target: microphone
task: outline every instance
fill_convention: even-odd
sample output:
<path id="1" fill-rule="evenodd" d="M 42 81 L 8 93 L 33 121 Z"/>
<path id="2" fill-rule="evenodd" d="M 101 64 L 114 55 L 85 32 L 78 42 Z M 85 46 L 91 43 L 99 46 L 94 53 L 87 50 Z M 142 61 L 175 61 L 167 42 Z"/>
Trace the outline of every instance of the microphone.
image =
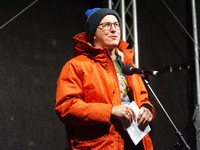
<path id="1" fill-rule="evenodd" d="M 125 75 L 130 75 L 137 74 L 142 77 L 151 76 L 156 76 L 158 73 L 158 71 L 150 70 L 144 70 L 139 68 L 135 68 L 133 65 L 129 64 L 127 65 L 126 65 L 122 67 L 122 73 Z"/>

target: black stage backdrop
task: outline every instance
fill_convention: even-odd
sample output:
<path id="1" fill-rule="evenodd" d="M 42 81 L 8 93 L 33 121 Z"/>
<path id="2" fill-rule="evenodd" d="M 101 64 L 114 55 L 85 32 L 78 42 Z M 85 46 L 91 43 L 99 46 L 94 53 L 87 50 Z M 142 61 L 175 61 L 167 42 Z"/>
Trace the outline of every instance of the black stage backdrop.
<path id="1" fill-rule="evenodd" d="M 0 150 L 13 150 L 18 149 L 23 150 L 43 150 L 47 149 L 58 150 L 62 150 L 67 149 L 67 139 L 64 126 L 59 120 L 54 110 L 55 101 L 56 83 L 57 79 L 64 64 L 73 57 L 73 36 L 81 32 L 85 32 L 85 12 L 88 8 L 97 7 L 107 7 L 107 0 L 102 0 L 93 1 L 85 0 L 38 0 L 35 4 L 20 15 L 4 27 L 0 29 L 0 134 Z M 196 149 L 195 129 L 192 120 L 193 111 L 196 103 L 195 90 L 195 82 L 193 54 L 193 44 L 191 40 L 177 22 L 161 0 L 137 0 L 138 20 L 139 53 L 140 67 L 146 69 L 155 69 L 161 72 L 159 76 L 149 78 L 150 83 L 156 94 L 179 130 L 192 149 Z M 149 133 L 152 138 L 155 150 L 169 150 L 178 140 L 174 129 L 150 93 L 150 99 L 156 109 L 156 116 L 151 125 L 152 131 Z M 192 36 L 192 27 L 191 6 L 189 0 L 182 0 L 178 1 L 170 0 L 165 1 L 177 17 Z M 5 0 L 0 2 L 0 26 L 33 2 L 30 0 Z M 199 25 L 200 8 L 200 1 L 196 1 L 197 9 L 197 19 Z M 172 72 L 169 71 L 171 66 Z M 190 65 L 190 69 L 186 68 Z"/>

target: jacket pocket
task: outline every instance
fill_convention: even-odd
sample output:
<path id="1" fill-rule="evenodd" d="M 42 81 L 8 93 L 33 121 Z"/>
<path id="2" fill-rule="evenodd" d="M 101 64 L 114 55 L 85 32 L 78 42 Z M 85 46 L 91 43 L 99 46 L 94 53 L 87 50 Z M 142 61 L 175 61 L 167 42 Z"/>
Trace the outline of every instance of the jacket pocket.
<path id="1" fill-rule="evenodd" d="M 110 144 L 109 140 L 108 135 L 105 135 L 99 138 L 86 141 L 81 141 L 74 139 L 76 140 L 71 140 L 72 149 L 75 150 L 88 150 L 101 149 L 105 147 L 105 146 L 109 146 L 107 145 L 108 141 Z"/>

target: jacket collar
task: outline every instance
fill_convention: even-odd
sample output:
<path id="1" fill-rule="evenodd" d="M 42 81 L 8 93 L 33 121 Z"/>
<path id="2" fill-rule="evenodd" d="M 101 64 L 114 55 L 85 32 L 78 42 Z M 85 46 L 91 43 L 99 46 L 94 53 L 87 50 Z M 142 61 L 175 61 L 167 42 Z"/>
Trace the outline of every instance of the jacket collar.
<path id="1" fill-rule="evenodd" d="M 106 48 L 101 49 L 97 48 L 94 47 L 90 44 L 88 39 L 89 39 L 86 33 L 87 32 L 85 32 L 77 34 L 74 38 L 74 56 L 78 56 L 78 55 L 91 53 L 93 54 L 97 54 L 101 53 L 103 49 L 104 49 Z M 119 49 L 117 53 L 121 56 L 128 46 L 129 44 L 122 40 L 121 39 L 118 46 L 118 50 Z"/>

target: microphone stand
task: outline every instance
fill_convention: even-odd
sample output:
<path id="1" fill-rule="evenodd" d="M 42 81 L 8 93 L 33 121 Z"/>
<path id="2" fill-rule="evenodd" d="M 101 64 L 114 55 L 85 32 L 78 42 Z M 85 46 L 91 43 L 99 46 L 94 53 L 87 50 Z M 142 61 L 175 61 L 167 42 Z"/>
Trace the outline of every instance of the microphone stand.
<path id="1" fill-rule="evenodd" d="M 158 104 L 159 104 L 165 114 L 171 123 L 174 128 L 176 132 L 176 135 L 180 138 L 182 142 L 185 146 L 187 149 L 187 150 L 191 150 L 191 149 L 184 139 L 181 133 L 177 128 L 169 116 L 165 109 L 162 105 L 161 103 L 152 89 L 149 83 L 146 78 L 142 78 L 144 83 L 145 83 L 148 88 L 156 100 Z M 175 149 L 179 149 L 181 146 L 181 144 L 179 142 L 175 142 L 177 143 L 173 146 L 177 148 Z"/>

